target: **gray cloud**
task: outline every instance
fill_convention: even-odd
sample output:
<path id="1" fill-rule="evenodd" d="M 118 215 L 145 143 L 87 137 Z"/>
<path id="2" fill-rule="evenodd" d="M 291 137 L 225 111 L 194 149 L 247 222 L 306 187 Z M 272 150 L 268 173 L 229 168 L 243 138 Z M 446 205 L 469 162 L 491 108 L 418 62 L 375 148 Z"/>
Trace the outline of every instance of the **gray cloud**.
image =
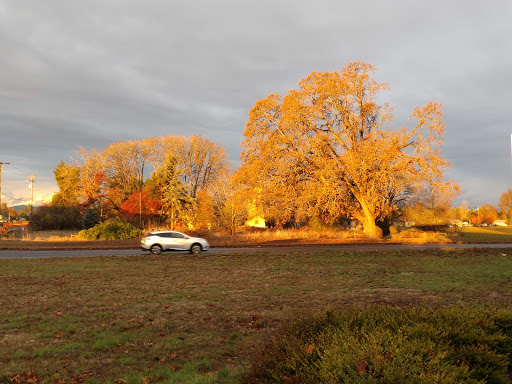
<path id="1" fill-rule="evenodd" d="M 494 0 L 486 2 L 406 1 L 270 1 L 193 0 L 188 2 L 109 0 L 83 2 L 62 0 L 12 2 L 0 0 L 0 66 L 0 161 L 11 163 L 12 167 L 4 166 L 1 192 L 20 199 L 26 198 L 26 176 L 34 173 L 38 179 L 37 190 L 53 193 L 56 189 L 52 171 L 60 160 L 68 161 L 78 147 L 103 149 L 112 142 L 169 134 L 201 134 L 225 146 L 233 161 L 237 164 L 246 118 L 255 102 L 271 93 L 285 93 L 312 71 L 337 71 L 352 60 L 368 61 L 377 67 L 377 79 L 388 83 L 392 90 L 382 97 L 395 107 L 396 125 L 408 124 L 407 118 L 415 106 L 434 100 L 444 103 L 446 126 L 444 156 L 454 163 L 448 176 L 461 184 L 463 194 L 455 201 L 468 200 L 469 205 L 496 203 L 500 194 L 510 187 L 510 113 L 507 100 L 512 78 L 512 53 L 510 47 L 512 3 Z"/>

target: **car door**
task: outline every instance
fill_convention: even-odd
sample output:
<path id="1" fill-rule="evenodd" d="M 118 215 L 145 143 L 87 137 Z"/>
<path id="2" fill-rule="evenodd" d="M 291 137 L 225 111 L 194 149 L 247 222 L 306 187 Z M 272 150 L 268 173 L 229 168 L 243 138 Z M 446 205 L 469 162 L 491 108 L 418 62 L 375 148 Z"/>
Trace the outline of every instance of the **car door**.
<path id="1" fill-rule="evenodd" d="M 188 250 L 189 246 L 188 237 L 183 234 L 178 232 L 173 232 L 172 235 L 176 249 L 184 250 Z"/>
<path id="2" fill-rule="evenodd" d="M 170 240 L 168 234 L 164 233 L 159 233 L 152 235 L 154 236 L 153 243 L 155 243 L 161 245 L 163 250 L 167 250 L 170 249 L 169 240 Z"/>

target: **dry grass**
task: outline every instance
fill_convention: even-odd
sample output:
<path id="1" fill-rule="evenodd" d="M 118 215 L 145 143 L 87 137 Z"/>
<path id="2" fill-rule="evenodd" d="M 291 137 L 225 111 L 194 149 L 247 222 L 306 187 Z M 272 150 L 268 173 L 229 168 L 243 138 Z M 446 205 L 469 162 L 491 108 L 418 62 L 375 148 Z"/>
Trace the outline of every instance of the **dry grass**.
<path id="1" fill-rule="evenodd" d="M 336 307 L 384 303 L 395 306 L 442 305 L 465 305 L 507 307 L 512 306 L 512 257 L 504 250 L 395 251 L 385 252 L 301 251 L 290 253 L 271 253 L 191 256 L 179 255 L 90 258 L 59 258 L 39 260 L 3 260 L 0 266 L 0 383 L 28 371 L 49 383 L 72 382 L 105 383 L 178 382 L 189 383 L 237 383 L 250 355 L 262 339 L 296 314 Z"/>
<path id="2" fill-rule="evenodd" d="M 472 242 L 480 242 L 484 243 L 489 242 L 493 242 L 508 243 L 512 242 L 512 227 L 469 227 L 467 228 L 463 228 L 449 234 L 451 238 L 455 241 Z"/>
<path id="3" fill-rule="evenodd" d="M 47 240 L 42 239 L 40 240 L 0 240 L 0 250 L 5 249 L 17 250 L 15 249 L 32 250 L 65 249 L 137 249 L 140 245 L 140 239 L 120 240 L 106 240 L 90 241 L 74 239 L 69 239 Z"/>
<path id="4" fill-rule="evenodd" d="M 391 236 L 392 241 L 407 243 L 450 243 L 451 239 L 448 237 L 447 233 L 426 231 L 422 231 L 414 229 L 405 229 Z"/>
<path id="5" fill-rule="evenodd" d="M 79 231 L 66 230 L 68 231 L 60 230 L 62 231 L 33 231 L 29 232 L 26 240 L 39 241 L 48 241 L 52 242 L 57 241 L 63 241 L 61 242 L 68 241 L 68 242 L 75 241 L 80 241 L 80 239 L 76 237 Z"/>
<path id="6" fill-rule="evenodd" d="M 328 229 L 318 229 L 302 228 L 300 229 L 277 229 L 273 230 L 267 229 L 247 229 L 239 233 L 234 237 L 218 232 L 210 232 L 203 234 L 210 242 L 213 246 L 260 245 L 296 245 L 319 244 L 338 244 L 356 242 L 360 242 L 365 239 L 360 236 L 355 236 L 363 233 L 359 231 Z"/>
<path id="7" fill-rule="evenodd" d="M 268 230 L 247 230 L 234 237 L 215 231 L 199 231 L 195 232 L 183 231 L 194 235 L 204 237 L 215 247 L 237 246 L 294 245 L 362 243 L 368 242 L 360 231 L 346 231 L 330 229 L 304 229 Z M 139 248 L 139 239 L 110 241 L 86 241 L 76 237 L 77 231 L 42 231 L 38 232 L 29 232 L 24 240 L 14 240 L 4 239 L 0 240 L 0 249 L 108 249 Z M 450 230 L 445 233 L 425 232 L 414 230 L 403 230 L 396 235 L 378 242 L 420 243 L 481 242 L 512 243 L 512 228 L 489 228 L 469 228 Z"/>

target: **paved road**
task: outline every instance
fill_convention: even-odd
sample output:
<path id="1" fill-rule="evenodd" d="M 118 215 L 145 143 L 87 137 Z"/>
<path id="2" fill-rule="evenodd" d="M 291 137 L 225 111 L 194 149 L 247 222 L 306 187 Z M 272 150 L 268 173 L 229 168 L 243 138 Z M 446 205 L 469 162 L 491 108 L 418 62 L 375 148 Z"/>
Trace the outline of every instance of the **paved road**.
<path id="1" fill-rule="evenodd" d="M 297 251 L 327 249 L 335 249 L 351 251 L 394 250 L 414 250 L 437 249 L 460 249 L 483 248 L 512 248 L 512 243 L 506 243 L 502 244 L 401 244 L 363 244 L 329 245 L 299 246 L 292 247 L 290 246 L 278 246 L 227 248 L 211 248 L 207 254 L 214 254 L 259 253 L 263 251 L 279 253 Z M 9 250 L 0 250 L 0 259 L 25 259 L 40 258 L 63 257 L 127 256 L 146 255 L 149 254 L 138 249 L 117 249 L 115 250 Z"/>

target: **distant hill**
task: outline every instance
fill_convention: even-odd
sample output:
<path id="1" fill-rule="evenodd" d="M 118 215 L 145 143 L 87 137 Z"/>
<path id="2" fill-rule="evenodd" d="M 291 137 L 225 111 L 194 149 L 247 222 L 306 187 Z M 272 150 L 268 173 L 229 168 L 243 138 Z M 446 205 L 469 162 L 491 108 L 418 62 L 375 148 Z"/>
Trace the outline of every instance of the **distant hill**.
<path id="1" fill-rule="evenodd" d="M 27 209 L 28 205 L 19 205 L 11 207 L 17 211 L 19 211 Z M 39 206 L 34 205 L 33 209 L 35 209 L 39 208 Z"/>

